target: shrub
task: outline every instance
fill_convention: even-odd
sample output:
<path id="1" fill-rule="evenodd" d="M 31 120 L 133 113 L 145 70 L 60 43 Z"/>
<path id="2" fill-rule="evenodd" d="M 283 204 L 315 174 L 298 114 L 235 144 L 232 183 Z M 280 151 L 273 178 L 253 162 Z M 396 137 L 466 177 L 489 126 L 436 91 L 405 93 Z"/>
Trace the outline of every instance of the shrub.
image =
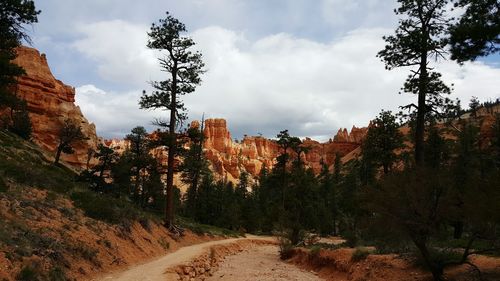
<path id="1" fill-rule="evenodd" d="M 57 266 L 53 268 L 52 268 L 49 273 L 49 280 L 52 281 L 67 281 L 68 279 L 65 274 L 64 270 Z"/>
<path id="2" fill-rule="evenodd" d="M 321 250 L 321 246 L 317 245 L 315 245 L 310 248 L 309 254 L 311 257 L 315 257 L 319 256 L 319 254 Z"/>
<path id="3" fill-rule="evenodd" d="M 164 237 L 160 237 L 158 240 L 158 242 L 162 247 L 164 250 L 168 250 L 170 247 L 170 243 L 167 241 L 166 240 Z"/>
<path id="4" fill-rule="evenodd" d="M 462 259 L 462 255 L 459 251 L 452 249 L 441 248 L 439 249 L 430 247 L 429 253 L 430 257 L 430 263 L 438 267 L 444 268 L 445 264 L 452 262 L 458 262 Z M 416 259 L 415 260 L 415 265 L 425 269 L 429 269 L 427 264 L 421 255 L 421 254 L 416 252 L 415 255 Z"/>
<path id="5" fill-rule="evenodd" d="M 279 251 L 280 257 L 282 260 L 286 260 L 292 257 L 293 256 L 293 252 L 294 246 L 289 239 L 283 237 L 279 237 Z"/>
<path id="6" fill-rule="evenodd" d="M 2 177 L 0 175 L 0 192 L 4 192 L 8 191 L 8 187 L 5 183 Z"/>
<path id="7" fill-rule="evenodd" d="M 40 274 L 39 270 L 35 267 L 31 265 L 26 265 L 28 266 L 23 267 L 16 277 L 16 280 L 21 281 L 37 281 L 41 280 L 40 278 Z"/>
<path id="8" fill-rule="evenodd" d="M 351 257 L 351 261 L 356 262 L 358 262 L 367 258 L 370 253 L 367 249 L 358 247 L 353 253 Z"/>
<path id="9" fill-rule="evenodd" d="M 114 224 L 119 224 L 125 228 L 130 227 L 130 222 L 141 218 L 140 213 L 131 203 L 103 194 L 96 193 L 92 191 L 83 191 L 81 192 L 75 192 L 71 194 L 71 198 L 74 202 L 76 207 L 80 208 L 84 211 L 86 215 L 92 218 Z"/>

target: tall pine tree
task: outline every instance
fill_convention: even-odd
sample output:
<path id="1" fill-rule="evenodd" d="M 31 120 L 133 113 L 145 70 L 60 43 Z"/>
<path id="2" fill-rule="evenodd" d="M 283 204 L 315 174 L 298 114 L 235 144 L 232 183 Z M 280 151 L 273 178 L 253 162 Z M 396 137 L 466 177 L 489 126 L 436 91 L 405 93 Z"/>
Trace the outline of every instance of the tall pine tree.
<path id="1" fill-rule="evenodd" d="M 177 19 L 173 17 L 167 12 L 165 19 L 160 19 L 158 23 L 152 25 L 149 34 L 149 40 L 147 46 L 152 49 L 158 50 L 164 53 L 163 57 L 159 58 L 160 65 L 163 71 L 169 74 L 168 79 L 158 82 L 153 82 L 152 85 L 155 90 L 150 94 L 143 93 L 140 102 L 140 108 L 170 110 L 170 120 L 166 123 L 159 120 L 159 124 L 168 126 L 169 139 L 168 148 L 166 201 L 165 220 L 165 224 L 169 229 L 174 230 L 174 224 L 173 185 L 175 156 L 177 156 L 177 139 L 176 130 L 179 126 L 180 122 L 186 118 L 185 114 L 181 113 L 184 109 L 184 105 L 180 99 L 180 96 L 194 92 L 196 87 L 201 81 L 200 74 L 202 74 L 204 65 L 201 53 L 192 51 L 195 43 L 191 38 L 181 35 L 187 31 L 185 25 Z"/>

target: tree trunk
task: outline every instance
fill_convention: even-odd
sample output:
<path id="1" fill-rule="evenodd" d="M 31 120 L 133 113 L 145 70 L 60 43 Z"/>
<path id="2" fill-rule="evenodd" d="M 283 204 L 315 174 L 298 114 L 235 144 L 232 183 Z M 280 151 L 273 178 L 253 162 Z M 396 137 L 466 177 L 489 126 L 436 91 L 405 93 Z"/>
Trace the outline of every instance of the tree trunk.
<path id="1" fill-rule="evenodd" d="M 415 245 L 419 250 L 425 263 L 430 270 L 432 274 L 435 281 L 443 281 L 443 267 L 438 265 L 437 265 L 431 261 L 431 256 L 427 248 L 427 246 L 425 242 L 420 241 L 417 239 L 413 239 L 413 241 Z"/>
<path id="2" fill-rule="evenodd" d="M 463 222 L 459 221 L 453 224 L 454 232 L 454 236 L 453 234 L 454 239 L 460 239 L 462 236 L 464 227 Z"/>
<path id="3" fill-rule="evenodd" d="M 424 160 L 424 141 L 425 127 L 426 105 L 426 98 L 428 78 L 427 67 L 427 53 L 428 52 L 424 51 L 421 56 L 420 71 L 419 84 L 418 103 L 417 120 L 415 136 L 415 159 L 417 166 L 423 166 Z"/>
<path id="4" fill-rule="evenodd" d="M 166 201 L 165 212 L 165 227 L 170 228 L 174 226 L 174 217 L 173 194 L 173 188 L 174 166 L 176 151 L 176 140 L 177 140 L 175 132 L 176 122 L 176 117 L 177 103 L 176 99 L 177 81 L 177 62 L 174 62 L 174 65 L 172 73 L 172 84 L 171 103 L 170 118 L 169 129 L 169 133 L 170 143 L 168 148 L 167 175 Z"/>
<path id="5" fill-rule="evenodd" d="M 62 147 L 60 146 L 58 146 L 55 157 L 54 164 L 58 164 L 60 159 L 60 156 L 62 151 Z"/>

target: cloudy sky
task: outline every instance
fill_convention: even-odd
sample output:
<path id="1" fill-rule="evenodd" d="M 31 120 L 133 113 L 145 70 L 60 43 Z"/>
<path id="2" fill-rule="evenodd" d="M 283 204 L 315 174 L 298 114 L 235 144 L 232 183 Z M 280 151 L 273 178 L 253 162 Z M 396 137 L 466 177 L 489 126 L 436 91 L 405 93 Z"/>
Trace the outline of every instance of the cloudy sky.
<path id="1" fill-rule="evenodd" d="M 397 94 L 407 74 L 405 69 L 387 71 L 375 54 L 385 46 L 381 36 L 392 34 L 398 20 L 391 11 L 396 7 L 396 0 L 117 0 L 37 0 L 36 5 L 42 12 L 31 33 L 34 47 L 46 54 L 52 71 L 57 78 L 75 87 L 77 92 L 76 100 L 86 117 L 97 126 L 98 134 L 107 138 L 122 137 L 135 126 L 140 125 L 153 128 L 150 124 L 155 117 L 167 116 L 165 111 L 152 112 L 139 109 L 138 101 L 143 89 L 149 89 L 148 81 L 161 80 L 166 75 L 160 71 L 155 53 L 146 48 L 147 34 L 150 24 L 165 16 L 166 10 L 185 24 L 203 55 L 207 70 L 202 83 L 195 92 L 184 98 L 190 119 L 200 119 L 204 112 L 207 118 L 226 118 L 233 137 L 240 139 L 244 134 L 274 137 L 280 130 L 289 129 L 293 135 L 324 140 L 333 136 L 339 127 L 365 126 L 381 109 L 397 110 L 398 106 L 413 100 L 413 96 Z M 483 101 L 500 97 L 500 56 L 493 56 L 480 61 L 459 66 L 453 62 L 443 61 L 435 64 L 449 84 L 454 84 L 453 97 L 460 98 L 465 105 L 472 96 L 477 96 Z"/>

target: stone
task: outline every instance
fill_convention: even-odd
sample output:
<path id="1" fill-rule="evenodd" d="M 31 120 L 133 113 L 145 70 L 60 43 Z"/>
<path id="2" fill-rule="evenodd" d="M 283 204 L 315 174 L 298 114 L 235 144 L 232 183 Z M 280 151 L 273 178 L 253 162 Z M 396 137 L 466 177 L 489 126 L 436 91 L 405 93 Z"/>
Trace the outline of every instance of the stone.
<path id="1" fill-rule="evenodd" d="M 62 154 L 61 159 L 71 165 L 77 168 L 85 168 L 87 162 L 89 149 L 95 150 L 100 140 L 97 136 L 95 126 L 84 117 L 80 109 L 75 103 L 75 88 L 65 84 L 54 77 L 49 67 L 46 56 L 35 49 L 23 46 L 16 49 L 17 57 L 14 62 L 25 70 L 26 74 L 18 78 L 17 89 L 17 95 L 26 100 L 31 121 L 33 128 L 32 138 L 35 143 L 48 152 L 55 153 L 58 143 L 58 133 L 63 124 L 65 119 L 69 119 L 81 127 L 88 140 L 74 144 L 75 153 L 71 154 Z"/>

